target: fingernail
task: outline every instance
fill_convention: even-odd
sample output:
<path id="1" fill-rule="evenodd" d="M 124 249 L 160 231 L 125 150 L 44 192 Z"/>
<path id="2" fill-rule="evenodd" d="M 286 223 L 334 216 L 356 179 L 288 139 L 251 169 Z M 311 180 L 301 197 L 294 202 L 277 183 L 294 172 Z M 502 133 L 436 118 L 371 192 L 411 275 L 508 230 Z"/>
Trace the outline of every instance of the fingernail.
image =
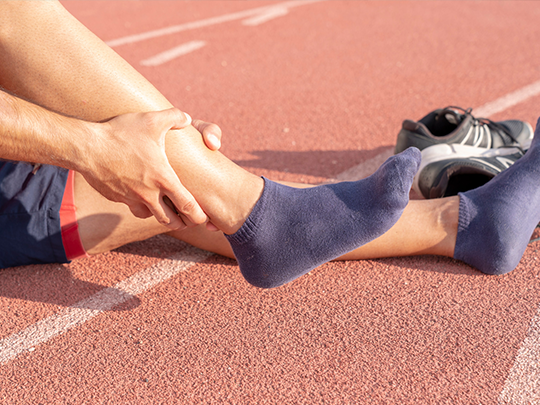
<path id="1" fill-rule="evenodd" d="M 219 149 L 221 145 L 219 138 L 215 135 L 214 134 L 211 134 L 207 135 L 207 137 L 208 141 L 217 149 Z"/>
<path id="2" fill-rule="evenodd" d="M 189 114 L 184 112 L 184 114 L 186 117 L 187 121 L 187 125 L 190 125 L 192 123 L 192 119 L 190 115 Z"/>

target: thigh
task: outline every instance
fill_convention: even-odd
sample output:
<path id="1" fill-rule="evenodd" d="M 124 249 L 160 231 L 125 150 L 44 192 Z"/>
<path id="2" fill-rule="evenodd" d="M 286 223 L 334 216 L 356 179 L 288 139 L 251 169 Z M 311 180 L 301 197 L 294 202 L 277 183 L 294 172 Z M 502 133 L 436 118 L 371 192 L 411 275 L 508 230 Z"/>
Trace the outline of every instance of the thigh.
<path id="1" fill-rule="evenodd" d="M 111 250 L 126 244 L 145 239 L 169 231 L 169 229 L 159 224 L 154 217 L 143 219 L 135 217 L 125 204 L 113 202 L 107 199 L 90 186 L 81 174 L 75 172 L 74 183 L 74 201 L 79 231 L 80 239 L 86 252 L 90 254 L 96 254 Z"/>

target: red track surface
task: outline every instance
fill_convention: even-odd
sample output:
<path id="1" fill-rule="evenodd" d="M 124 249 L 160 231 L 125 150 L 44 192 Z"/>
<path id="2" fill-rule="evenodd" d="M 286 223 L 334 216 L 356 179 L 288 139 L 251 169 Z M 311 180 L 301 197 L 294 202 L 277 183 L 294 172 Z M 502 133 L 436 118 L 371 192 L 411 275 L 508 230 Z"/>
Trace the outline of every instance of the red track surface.
<path id="1" fill-rule="evenodd" d="M 506 403 L 524 392 L 507 382 L 540 303 L 538 242 L 530 245 L 519 267 L 508 276 L 488 277 L 457 261 L 438 257 L 399 258 L 327 264 L 283 288 L 265 291 L 249 286 L 242 278 L 234 261 L 215 255 L 117 306 L 0 364 L 0 402 L 7 404 L 81 404 L 220 403 L 487 404 Z M 246 169 L 276 179 L 317 182 L 334 176 L 391 148 L 403 118 L 417 119 L 433 109 L 449 105 L 478 107 L 539 80 L 540 7 L 534 2 L 444 2 L 328 1 L 291 8 L 289 13 L 256 26 L 244 26 L 241 19 L 114 47 L 179 108 L 195 117 L 219 123 L 224 131 L 224 153 Z M 80 301 L 185 249 L 186 245 L 165 237 L 160 237 L 67 265 L 28 266 L 0 272 L 0 338 L 6 338 Z M 104 41 L 271 4 L 265 1 L 130 2 L 65 1 L 66 7 Z M 207 42 L 205 47 L 155 67 L 142 66 L 139 62 L 194 39 Z M 537 122 L 539 95 L 497 114 L 493 119 L 514 118 Z M 528 399 L 538 395 L 535 378 Z"/>

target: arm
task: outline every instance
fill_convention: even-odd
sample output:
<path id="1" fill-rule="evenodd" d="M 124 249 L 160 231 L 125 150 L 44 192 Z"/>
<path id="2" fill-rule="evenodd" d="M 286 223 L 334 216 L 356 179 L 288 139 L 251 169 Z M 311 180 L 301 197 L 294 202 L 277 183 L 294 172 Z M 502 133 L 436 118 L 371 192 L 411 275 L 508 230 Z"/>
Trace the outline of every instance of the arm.
<path id="1" fill-rule="evenodd" d="M 168 163 L 164 144 L 165 134 L 171 129 L 177 129 L 189 125 L 190 120 L 176 108 L 157 112 L 125 114 L 102 123 L 94 123 L 60 115 L 4 92 L 0 90 L 0 158 L 5 159 L 55 165 L 80 172 L 93 187 L 110 200 L 127 204 L 134 215 L 144 218 L 153 215 L 163 224 L 177 230 L 187 225 L 203 223 L 208 219 L 191 194 L 185 189 Z M 164 195 L 168 197 L 182 214 L 182 221 L 163 200 Z M 221 134 L 215 128 L 209 133 Z"/>
<path id="2" fill-rule="evenodd" d="M 11 117 L 25 120 L 26 111 L 40 118 L 40 129 L 35 128 L 35 119 L 27 119 L 26 123 L 12 122 L 12 129 L 2 129 L 2 158 L 44 161 L 66 167 L 77 168 L 94 187 L 109 199 L 125 202 L 136 216 L 145 217 L 153 214 L 161 223 L 175 229 L 205 221 L 206 217 L 191 195 L 179 181 L 164 153 L 164 133 L 155 133 L 163 128 L 148 129 L 154 115 L 131 115 L 131 120 L 121 119 L 123 125 L 131 121 L 137 131 L 116 131 L 124 137 L 113 140 L 110 133 L 120 114 L 167 110 L 172 107 L 152 85 L 93 34 L 86 29 L 57 2 L 0 1 L 0 86 L 18 96 L 50 109 L 36 112 L 38 107 L 2 93 L 2 105 L 13 113 L 14 107 L 19 114 Z M 50 116 L 50 110 L 94 122 L 109 122 L 97 128 L 103 128 L 101 136 L 96 134 L 80 139 L 82 134 L 88 134 L 88 127 L 96 129 L 96 126 L 67 119 L 58 115 Z M 205 126 L 202 131 L 206 145 L 213 151 L 220 145 L 208 141 L 208 132 L 221 136 L 215 126 Z M 180 213 L 180 218 L 163 201 L 164 196 L 168 197 Z M 178 119 L 169 117 L 170 129 L 178 126 Z M 140 133 L 141 125 L 134 124 L 144 116 L 144 131 Z M 114 157 L 122 167 L 118 168 L 108 163 Z M 5 133 L 13 133 L 15 127 L 18 137 L 7 138 Z M 114 154 L 123 151 L 121 160 Z M 0 113 L 6 119 L 7 110 Z M 87 129 L 79 132 L 81 125 Z M 183 130 L 194 131 L 189 126 Z M 59 131 L 60 122 L 65 126 Z M 124 173 L 116 173 L 124 167 Z M 99 85 L 106 80 L 107 86 Z"/>

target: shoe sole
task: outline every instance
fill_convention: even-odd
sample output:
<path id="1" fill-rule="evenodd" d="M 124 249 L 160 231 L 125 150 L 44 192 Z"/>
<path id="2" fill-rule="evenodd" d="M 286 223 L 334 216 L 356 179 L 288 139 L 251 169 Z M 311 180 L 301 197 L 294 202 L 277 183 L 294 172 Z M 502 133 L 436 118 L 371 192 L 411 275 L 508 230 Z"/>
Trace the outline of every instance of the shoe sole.
<path id="1" fill-rule="evenodd" d="M 510 155 L 510 154 L 517 153 L 521 150 L 516 147 L 507 147 L 492 149 L 480 148 L 468 145 L 452 144 L 440 144 L 428 147 L 421 151 L 422 156 L 421 163 L 413 181 L 413 189 L 419 196 L 423 197 L 419 185 L 419 181 L 420 175 L 423 169 L 430 164 L 444 160 L 455 159 L 465 159 L 474 157 L 479 158 L 485 158 Z M 528 149 L 530 146 L 532 138 L 521 144 L 522 149 Z"/>

